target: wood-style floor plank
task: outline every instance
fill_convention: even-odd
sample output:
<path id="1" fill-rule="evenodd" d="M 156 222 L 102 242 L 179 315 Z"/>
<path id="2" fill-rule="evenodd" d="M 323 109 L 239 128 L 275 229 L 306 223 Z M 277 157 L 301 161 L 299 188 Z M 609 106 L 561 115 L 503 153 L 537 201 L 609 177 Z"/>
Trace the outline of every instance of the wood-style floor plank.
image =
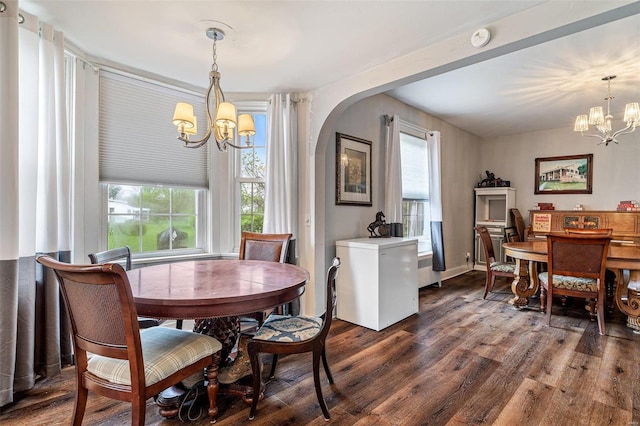
<path id="1" fill-rule="evenodd" d="M 493 292 L 483 300 L 485 272 L 472 271 L 444 282 L 442 287 L 428 287 L 420 291 L 420 312 L 379 332 L 338 320 L 334 321 L 327 343 L 327 354 L 335 382 L 329 385 L 324 372 L 320 373 L 322 388 L 334 425 L 418 426 L 427 425 L 640 425 L 640 336 L 626 327 L 626 318 L 618 312 L 607 317 L 607 336 L 599 336 L 596 322 L 589 319 L 583 301 L 570 299 L 564 307 L 554 301 L 551 327 L 545 326 L 545 317 L 539 310 L 539 298 L 531 298 L 529 307 L 517 311 L 507 302 L 513 297 L 508 280 L 498 280 Z M 237 397 L 220 395 L 218 425 L 325 425 L 315 394 L 310 354 L 281 357 L 275 380 L 267 383 L 265 399 L 259 403 L 256 420 L 248 421 L 249 407 Z M 74 403 L 74 376 L 72 367 L 66 367 L 60 376 L 39 381 L 34 389 L 0 411 L 0 424 L 5 425 L 69 425 Z M 84 425 L 130 425 L 129 405 L 90 394 Z M 152 399 L 147 402 L 147 425 L 182 425 L 178 419 L 163 419 Z M 209 425 L 208 419 L 204 417 L 190 424 L 197 426 Z M 265 357 L 265 371 L 269 370 L 269 357 Z"/>

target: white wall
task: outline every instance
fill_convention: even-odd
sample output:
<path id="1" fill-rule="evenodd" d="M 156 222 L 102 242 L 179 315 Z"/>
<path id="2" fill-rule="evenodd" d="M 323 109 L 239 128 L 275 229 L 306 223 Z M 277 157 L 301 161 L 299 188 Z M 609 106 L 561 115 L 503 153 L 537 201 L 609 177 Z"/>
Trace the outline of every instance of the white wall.
<path id="1" fill-rule="evenodd" d="M 619 136 L 619 144 L 597 145 L 597 139 L 584 137 L 573 131 L 573 125 L 568 122 L 567 127 L 501 137 L 482 141 L 481 157 L 482 171 L 489 170 L 502 179 L 511 181 L 511 186 L 516 188 L 516 205 L 528 225 L 528 211 L 539 202 L 552 202 L 557 210 L 572 209 L 577 204 L 582 204 L 587 210 L 615 210 L 619 200 L 640 200 L 640 132 Z M 543 194 L 534 195 L 535 158 L 571 155 L 593 154 L 593 193 L 562 195 Z"/>

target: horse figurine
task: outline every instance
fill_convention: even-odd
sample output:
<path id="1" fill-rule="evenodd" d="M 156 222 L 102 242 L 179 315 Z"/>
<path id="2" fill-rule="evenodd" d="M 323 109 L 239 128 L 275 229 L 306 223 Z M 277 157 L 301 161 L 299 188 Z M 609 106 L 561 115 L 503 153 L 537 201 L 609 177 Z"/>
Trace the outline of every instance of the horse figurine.
<path id="1" fill-rule="evenodd" d="M 384 212 L 380 211 L 376 213 L 376 220 L 368 225 L 367 229 L 370 233 L 370 238 L 376 238 L 381 237 L 388 236 L 389 233 L 388 226 L 385 221 L 385 217 Z"/>

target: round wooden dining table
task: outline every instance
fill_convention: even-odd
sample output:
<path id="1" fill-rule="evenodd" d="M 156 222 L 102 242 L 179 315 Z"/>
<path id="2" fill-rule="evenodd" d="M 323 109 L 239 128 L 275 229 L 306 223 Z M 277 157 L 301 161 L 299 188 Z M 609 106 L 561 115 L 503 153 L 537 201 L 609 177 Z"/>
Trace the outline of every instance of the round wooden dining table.
<path id="1" fill-rule="evenodd" d="M 245 314 L 268 310 L 292 301 L 302 295 L 305 285 L 309 279 L 308 271 L 295 265 L 268 261 L 248 260 L 197 260 L 154 265 L 131 270 L 127 272 L 138 315 L 154 318 L 173 319 L 196 319 L 196 324 L 203 319 L 202 326 L 215 317 L 221 317 L 222 323 L 234 323 L 232 319 Z M 253 397 L 253 387 L 232 383 L 220 387 L 219 392 L 243 396 L 243 400 L 250 404 Z M 180 408 L 174 404 L 160 405 L 160 397 L 157 402 L 162 417 L 174 417 Z M 209 415 L 215 417 L 218 410 L 209 408 Z M 166 391 L 172 396 L 176 391 L 173 386 Z M 236 334 L 227 327 L 225 334 Z M 237 336 L 230 339 L 232 347 Z M 238 349 L 246 354 L 246 348 Z"/>
<path id="2" fill-rule="evenodd" d="M 156 318 L 175 319 L 191 319 L 241 315 L 264 310 L 288 303 L 301 295 L 309 278 L 308 271 L 295 265 L 275 262 L 251 260 L 196 260 L 155 265 L 127 271 L 138 315 Z"/>
<path id="3" fill-rule="evenodd" d="M 619 309 L 628 316 L 627 325 L 636 332 L 640 331 L 640 245 L 627 243 L 611 242 L 606 262 L 606 267 L 616 272 L 616 278 L 617 284 L 614 299 Z M 547 244 L 546 239 L 537 241 L 513 242 L 503 244 L 506 256 L 514 258 L 516 262 L 515 277 L 512 286 L 512 290 L 515 296 L 510 302 L 516 307 L 523 307 L 528 305 L 528 298 L 537 293 L 539 286 L 536 263 L 540 262 L 547 263 Z"/>

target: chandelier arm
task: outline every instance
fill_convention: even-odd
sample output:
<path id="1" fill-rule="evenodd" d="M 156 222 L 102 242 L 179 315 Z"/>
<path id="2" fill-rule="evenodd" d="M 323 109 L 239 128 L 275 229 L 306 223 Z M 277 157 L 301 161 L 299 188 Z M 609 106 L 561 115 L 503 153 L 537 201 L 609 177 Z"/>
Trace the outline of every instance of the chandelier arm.
<path id="1" fill-rule="evenodd" d="M 584 132 L 580 132 L 581 134 L 581 136 L 588 137 L 592 137 L 600 139 L 603 141 L 607 139 L 607 137 L 599 134 L 585 134 Z"/>
<path id="2" fill-rule="evenodd" d="M 202 138 L 197 140 L 189 140 L 186 134 L 182 134 L 178 136 L 178 139 L 184 142 L 184 146 L 190 148 L 198 148 L 202 146 L 207 143 L 210 138 L 212 132 L 213 122 L 211 116 L 210 110 L 209 103 L 210 94 L 214 85 L 214 73 L 210 71 L 210 83 L 205 98 L 205 108 L 208 125 L 207 126 L 207 130 Z M 219 149 L 220 149 L 219 143 L 218 145 Z"/>
<path id="3" fill-rule="evenodd" d="M 619 135 L 631 133 L 635 130 L 635 126 L 632 126 L 631 124 L 626 127 L 615 132 L 613 134 L 610 138 L 614 138 Z"/>
<path id="4" fill-rule="evenodd" d="M 244 149 L 253 148 L 253 145 L 245 146 L 237 145 L 227 141 L 225 144 L 237 149 Z"/>

